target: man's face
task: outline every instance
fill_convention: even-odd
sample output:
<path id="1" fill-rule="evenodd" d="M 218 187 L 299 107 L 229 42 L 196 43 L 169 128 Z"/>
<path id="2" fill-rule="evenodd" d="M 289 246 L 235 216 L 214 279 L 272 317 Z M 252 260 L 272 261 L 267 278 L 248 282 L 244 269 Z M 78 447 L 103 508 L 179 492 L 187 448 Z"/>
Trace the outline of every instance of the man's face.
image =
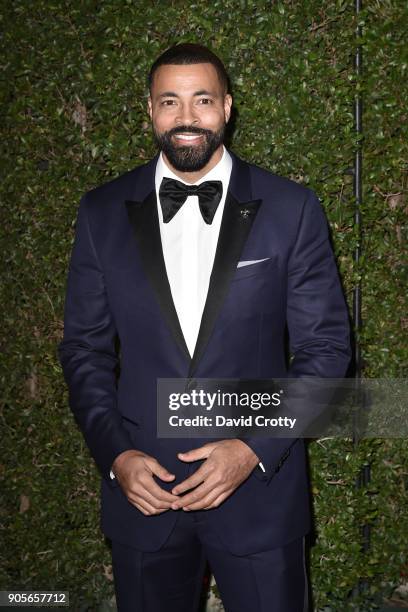
<path id="1" fill-rule="evenodd" d="M 181 172 L 195 172 L 204 168 L 213 157 L 216 152 L 220 153 L 225 131 L 226 124 L 230 118 L 232 99 L 229 94 L 225 95 L 214 66 L 209 63 L 187 65 L 165 65 L 158 68 L 154 75 L 151 94 L 148 100 L 148 111 L 152 121 L 153 131 L 157 144 L 173 167 Z"/>

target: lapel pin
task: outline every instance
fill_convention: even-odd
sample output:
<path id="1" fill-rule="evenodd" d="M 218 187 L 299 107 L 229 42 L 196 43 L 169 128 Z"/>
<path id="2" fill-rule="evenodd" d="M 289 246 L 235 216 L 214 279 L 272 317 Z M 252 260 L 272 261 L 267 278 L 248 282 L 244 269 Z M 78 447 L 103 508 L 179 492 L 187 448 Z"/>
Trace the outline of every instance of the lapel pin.
<path id="1" fill-rule="evenodd" d="M 241 212 L 241 216 L 245 219 L 249 217 L 250 213 L 250 210 L 246 208 L 245 208 L 240 211 Z"/>

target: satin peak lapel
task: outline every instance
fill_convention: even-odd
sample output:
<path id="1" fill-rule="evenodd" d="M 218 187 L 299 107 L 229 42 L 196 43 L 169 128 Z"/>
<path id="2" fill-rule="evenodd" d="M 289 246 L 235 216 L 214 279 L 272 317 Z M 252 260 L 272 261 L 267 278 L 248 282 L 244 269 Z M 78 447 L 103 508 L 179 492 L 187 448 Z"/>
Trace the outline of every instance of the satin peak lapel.
<path id="1" fill-rule="evenodd" d="M 184 337 L 173 301 L 164 259 L 161 240 L 155 189 L 153 189 L 142 202 L 126 200 L 127 212 L 137 240 L 144 269 L 155 291 L 161 309 L 177 343 L 189 361 L 191 358 Z"/>
<path id="2" fill-rule="evenodd" d="M 210 279 L 209 288 L 193 357 L 190 366 L 189 377 L 192 377 L 211 335 L 220 309 L 224 300 L 242 251 L 262 200 L 254 200 L 246 202 L 238 202 L 228 190 L 213 267 Z"/>

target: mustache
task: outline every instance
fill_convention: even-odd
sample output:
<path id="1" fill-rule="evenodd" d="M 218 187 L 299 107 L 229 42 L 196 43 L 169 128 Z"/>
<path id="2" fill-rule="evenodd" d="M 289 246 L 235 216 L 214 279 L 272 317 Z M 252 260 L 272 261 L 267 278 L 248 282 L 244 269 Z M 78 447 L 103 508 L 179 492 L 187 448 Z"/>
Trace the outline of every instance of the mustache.
<path id="1" fill-rule="evenodd" d="M 208 135 L 212 135 L 212 131 L 207 129 L 201 128 L 194 126 L 178 126 L 166 132 L 166 136 L 170 137 L 174 135 L 182 133 L 197 134 Z"/>

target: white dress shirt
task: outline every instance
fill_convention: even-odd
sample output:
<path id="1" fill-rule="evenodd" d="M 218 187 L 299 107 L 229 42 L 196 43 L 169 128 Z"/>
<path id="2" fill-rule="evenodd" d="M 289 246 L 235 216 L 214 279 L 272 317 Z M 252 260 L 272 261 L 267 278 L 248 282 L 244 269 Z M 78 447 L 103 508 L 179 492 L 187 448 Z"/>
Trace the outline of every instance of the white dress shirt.
<path id="1" fill-rule="evenodd" d="M 175 307 L 186 343 L 191 356 L 194 352 L 208 290 L 228 187 L 232 168 L 232 158 L 224 146 L 221 160 L 204 176 L 197 181 L 197 185 L 209 180 L 221 180 L 223 188 L 222 197 L 218 206 L 212 224 L 206 224 L 201 214 L 197 195 L 190 195 L 169 223 L 164 223 L 159 197 L 159 190 L 163 177 L 173 178 L 188 185 L 168 167 L 161 152 L 156 167 L 155 182 L 161 239 L 167 274 Z"/>

